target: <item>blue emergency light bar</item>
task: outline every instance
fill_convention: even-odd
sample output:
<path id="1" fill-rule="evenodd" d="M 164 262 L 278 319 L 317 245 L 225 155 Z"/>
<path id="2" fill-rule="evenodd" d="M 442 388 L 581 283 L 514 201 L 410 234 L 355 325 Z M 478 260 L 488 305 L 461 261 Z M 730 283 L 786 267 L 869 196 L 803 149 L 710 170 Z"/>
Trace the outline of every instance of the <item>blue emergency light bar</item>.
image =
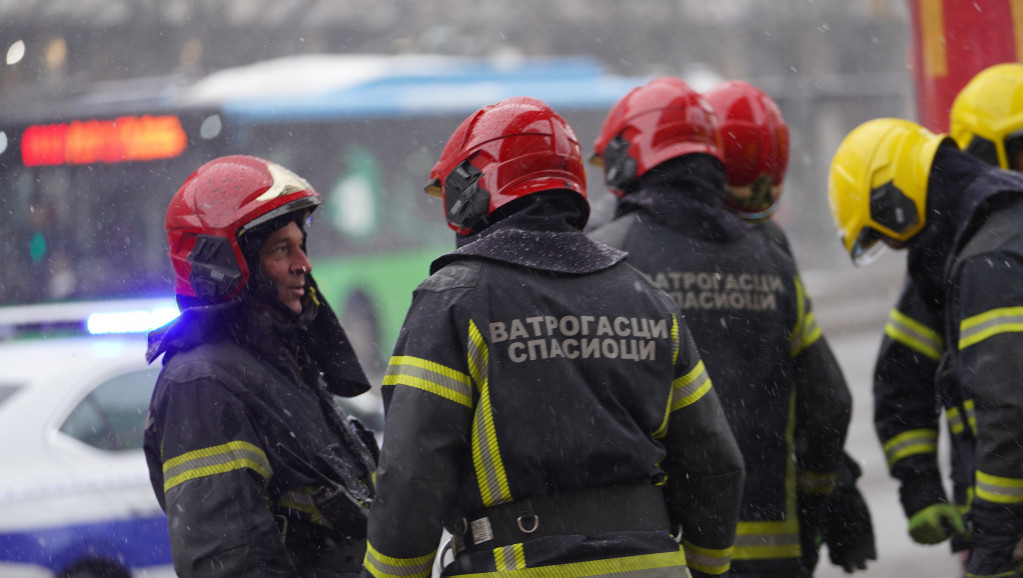
<path id="1" fill-rule="evenodd" d="M 179 316 L 179 310 L 175 307 L 159 307 L 153 309 L 145 310 L 117 311 L 94 313 L 89 316 L 86 322 L 86 329 L 91 334 L 136 333 L 150 331 L 165 325 Z"/>

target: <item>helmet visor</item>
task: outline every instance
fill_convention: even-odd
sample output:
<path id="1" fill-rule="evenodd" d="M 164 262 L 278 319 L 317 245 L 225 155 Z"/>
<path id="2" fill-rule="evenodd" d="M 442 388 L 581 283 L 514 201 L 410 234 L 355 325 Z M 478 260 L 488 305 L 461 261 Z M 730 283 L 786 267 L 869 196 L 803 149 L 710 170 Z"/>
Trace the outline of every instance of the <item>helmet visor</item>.
<path id="1" fill-rule="evenodd" d="M 985 162 L 994 166 L 999 166 L 998 152 L 995 143 L 978 135 L 974 135 L 967 146 L 963 151 Z"/>
<path id="2" fill-rule="evenodd" d="M 1010 170 L 1019 171 L 1023 170 L 1023 129 L 1010 134 L 1006 138 L 1004 142 L 1007 163 Z"/>
<path id="3" fill-rule="evenodd" d="M 849 252 L 853 262 L 857 266 L 865 266 L 873 262 L 884 252 L 887 247 L 884 234 L 871 227 L 864 227 L 850 248 Z"/>

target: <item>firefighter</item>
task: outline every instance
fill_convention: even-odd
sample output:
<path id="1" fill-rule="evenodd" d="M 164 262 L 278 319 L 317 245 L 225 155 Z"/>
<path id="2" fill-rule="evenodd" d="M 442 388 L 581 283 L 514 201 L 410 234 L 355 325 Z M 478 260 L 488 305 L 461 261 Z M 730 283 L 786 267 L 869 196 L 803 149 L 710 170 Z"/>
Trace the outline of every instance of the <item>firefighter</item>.
<path id="1" fill-rule="evenodd" d="M 964 520 L 972 541 L 966 563 L 967 577 L 1019 576 L 1019 561 L 1013 559 L 1013 549 L 1023 535 L 1023 430 L 1023 377 L 1019 351 L 1023 338 L 1017 316 L 1023 302 L 1019 294 L 1023 220 L 1023 175 L 993 167 L 959 150 L 951 138 L 932 133 L 912 122 L 896 119 L 878 119 L 862 124 L 845 137 L 832 162 L 829 183 L 831 208 L 844 245 L 857 265 L 865 264 L 886 247 L 907 249 L 907 271 L 920 299 L 938 319 L 940 332 L 930 337 L 938 360 L 937 396 L 948 416 L 953 410 L 970 436 L 973 495 Z M 937 434 L 916 429 L 896 445 L 890 440 L 885 448 L 899 453 L 907 462 L 917 454 L 930 458 Z M 958 517 L 944 513 L 932 526 L 938 537 L 963 530 Z M 940 505 L 945 496 L 928 496 Z M 908 485 L 903 480 L 902 491 L 905 500 Z M 928 489 L 918 485 L 914 492 Z"/>
<path id="2" fill-rule="evenodd" d="M 722 141 L 727 186 L 724 204 L 748 222 L 758 225 L 757 229 L 788 256 L 793 256 L 786 234 L 771 217 L 778 207 L 789 157 L 789 129 L 777 104 L 769 95 L 754 85 L 740 81 L 725 81 L 703 95 L 716 113 Z M 876 560 L 876 549 L 871 516 L 865 500 L 855 484 L 862 472 L 853 458 L 845 453 L 839 467 L 836 487 L 829 497 L 825 517 L 817 535 L 808 527 L 801 531 L 803 565 L 811 574 L 816 567 L 819 542 L 827 543 L 830 561 L 850 573 L 858 569 L 866 569 L 867 560 Z M 833 379 L 844 379 L 833 352 L 822 334 L 815 346 L 830 368 L 828 374 Z"/>
<path id="3" fill-rule="evenodd" d="M 322 199 L 308 182 L 281 166 L 252 156 L 227 156 L 210 161 L 191 174 L 171 200 L 166 216 L 166 230 L 181 317 L 150 334 L 149 362 L 163 355 L 163 366 L 152 397 L 144 435 L 144 449 L 156 498 L 168 516 L 172 557 L 179 577 L 285 576 L 319 578 L 359 575 L 364 554 L 367 509 L 374 496 L 370 477 L 376 466 L 376 446 L 371 434 L 337 405 L 333 396 L 353 396 L 369 390 L 369 383 L 335 314 L 319 292 L 305 251 L 306 223 Z"/>
<path id="4" fill-rule="evenodd" d="M 457 248 L 433 262 L 430 276 L 416 290 L 383 382 L 387 431 L 376 478 L 377 496 L 370 513 L 365 571 L 371 576 L 429 576 L 444 525 L 452 534 L 452 560 L 444 566 L 443 575 L 513 573 L 529 576 L 689 576 L 710 576 L 727 572 L 743 475 L 742 461 L 704 367 L 675 304 L 627 263 L 623 253 L 590 241 L 581 231 L 589 215 L 580 145 L 570 126 L 541 100 L 516 96 L 478 110 L 456 128 L 431 172 L 427 192 L 442 199 L 446 220 L 458 237 Z"/>
<path id="5" fill-rule="evenodd" d="M 726 190 L 721 141 L 714 113 L 707 101 L 680 79 L 663 76 L 631 91 L 612 107 L 595 142 L 595 160 L 602 164 L 607 186 L 619 198 L 614 220 L 590 233 L 593 238 L 629 252 L 630 262 L 674 298 L 683 312 L 711 376 L 748 467 L 733 554 L 732 575 L 788 578 L 801 574 L 800 519 L 816 533 L 822 525 L 828 496 L 833 489 L 851 410 L 851 397 L 832 358 L 823 355 L 819 330 L 792 258 L 765 242 L 762 233 L 725 207 Z M 793 440 L 813 440 L 797 446 Z M 798 461 L 792 456 L 798 446 Z"/>
<path id="6" fill-rule="evenodd" d="M 973 402 L 967 399 L 961 406 L 941 403 L 938 380 L 939 361 L 945 348 L 942 301 L 933 288 L 921 287 L 910 269 L 906 276 L 900 297 L 889 315 L 875 372 L 875 426 L 886 453 L 891 475 L 899 481 L 901 502 L 909 523 L 909 535 L 920 544 L 936 544 L 949 540 L 953 552 L 965 552 L 969 545 L 962 518 L 968 509 L 972 491 L 974 434 L 969 424 L 975 420 Z M 1021 148 L 1018 133 L 1023 127 L 1023 64 L 998 64 L 979 73 L 957 95 L 950 112 L 950 134 L 961 149 L 981 160 L 1004 169 L 1020 170 L 1021 165 L 1011 161 Z M 943 406 L 950 436 L 952 499 L 950 503 L 942 482 L 937 453 L 940 413 Z M 911 269 L 921 265 L 909 263 Z"/>

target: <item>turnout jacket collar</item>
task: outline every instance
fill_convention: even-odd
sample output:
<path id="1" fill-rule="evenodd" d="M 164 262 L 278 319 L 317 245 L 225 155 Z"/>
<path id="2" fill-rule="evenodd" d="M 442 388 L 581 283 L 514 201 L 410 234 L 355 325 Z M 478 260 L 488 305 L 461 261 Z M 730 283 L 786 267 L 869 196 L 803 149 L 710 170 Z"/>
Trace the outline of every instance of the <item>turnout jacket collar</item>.
<path id="1" fill-rule="evenodd" d="M 641 208 L 649 213 L 658 222 L 672 229 L 683 230 L 686 234 L 712 241 L 732 241 L 748 233 L 751 227 L 736 214 L 724 206 L 725 195 L 723 173 L 699 169 L 683 157 L 675 161 L 666 162 L 647 173 L 641 181 L 639 189 L 628 194 L 619 201 L 616 211 L 616 218 Z"/>
<path id="2" fill-rule="evenodd" d="M 608 269 L 626 258 L 626 253 L 591 240 L 577 228 L 569 224 L 574 215 L 563 205 L 551 201 L 551 197 L 539 197 L 533 203 L 477 234 L 459 239 L 459 248 L 435 260 L 431 265 L 431 275 L 449 263 L 466 258 L 475 257 L 508 263 L 528 268 L 568 274 L 586 274 Z"/>
<path id="3" fill-rule="evenodd" d="M 993 167 L 951 146 L 939 147 L 934 157 L 927 194 L 926 225 L 919 235 L 910 242 L 907 258 L 909 275 L 923 283 L 921 290 L 928 302 L 938 303 L 943 299 L 945 279 L 952 261 L 987 215 L 1004 203 L 1023 196 L 1023 175 Z"/>
<path id="4" fill-rule="evenodd" d="M 271 359 L 301 351 L 317 364 L 322 372 L 329 392 L 345 397 L 352 397 L 370 390 L 370 384 L 340 323 L 329 304 L 321 296 L 314 281 L 309 276 L 308 283 L 310 295 L 301 314 L 292 313 L 281 319 L 249 304 L 242 297 L 226 303 L 185 308 L 176 320 L 151 332 L 148 337 L 147 361 L 151 363 L 164 353 L 164 364 L 176 353 L 220 339 L 230 339 Z"/>

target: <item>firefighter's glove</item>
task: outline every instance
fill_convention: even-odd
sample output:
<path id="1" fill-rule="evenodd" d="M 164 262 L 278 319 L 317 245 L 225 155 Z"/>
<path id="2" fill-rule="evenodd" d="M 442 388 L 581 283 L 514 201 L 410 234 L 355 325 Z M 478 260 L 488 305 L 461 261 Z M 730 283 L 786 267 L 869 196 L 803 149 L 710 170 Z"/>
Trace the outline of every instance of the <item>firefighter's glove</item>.
<path id="1" fill-rule="evenodd" d="M 944 541 L 954 534 L 964 534 L 966 529 L 962 518 L 955 505 L 947 503 L 935 503 L 917 512 L 910 517 L 909 524 L 909 533 L 913 540 L 921 544 L 937 544 Z"/>
<path id="2" fill-rule="evenodd" d="M 877 560 L 875 539 L 870 512 L 862 495 L 854 485 L 848 487 L 840 486 L 830 494 L 822 530 L 824 542 L 828 547 L 830 561 L 848 573 L 867 569 L 867 560 Z"/>

